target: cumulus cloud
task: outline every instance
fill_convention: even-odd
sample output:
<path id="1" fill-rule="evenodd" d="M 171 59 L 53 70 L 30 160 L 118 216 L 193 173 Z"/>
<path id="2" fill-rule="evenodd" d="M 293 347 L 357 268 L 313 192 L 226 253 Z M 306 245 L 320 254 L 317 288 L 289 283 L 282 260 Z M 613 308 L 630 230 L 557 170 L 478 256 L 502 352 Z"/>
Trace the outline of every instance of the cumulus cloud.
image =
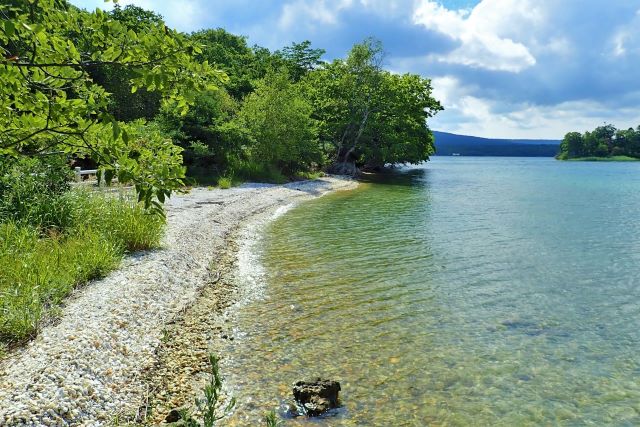
<path id="1" fill-rule="evenodd" d="M 532 27 L 540 18 L 536 8 L 526 0 L 485 0 L 472 10 L 450 10 L 435 1 L 425 0 L 415 8 L 413 19 L 415 23 L 445 34 L 455 40 L 460 42 L 460 46 L 452 51 L 442 55 L 434 55 L 438 60 L 470 66 L 503 71 L 518 72 L 536 64 L 536 60 L 525 44 L 510 38 L 517 35 L 513 28 Z"/>
<path id="2" fill-rule="evenodd" d="M 636 101 L 629 106 L 613 109 L 608 104 L 586 98 L 574 101 L 568 101 L 547 105 L 542 105 L 530 102 L 511 102 L 498 99 L 477 97 L 478 86 L 465 84 L 453 76 L 443 76 L 432 80 L 435 96 L 442 102 L 448 114 L 437 116 L 431 123 L 432 128 L 456 133 L 499 138 L 529 138 L 560 139 L 566 133 L 573 130 L 582 131 L 589 130 L 604 123 L 615 123 L 619 128 L 637 127 L 640 123 L 640 110 L 635 106 L 640 105 L 640 92 L 629 95 Z"/>
<path id="3" fill-rule="evenodd" d="M 311 25 L 333 25 L 337 23 L 337 18 L 340 12 L 345 8 L 350 6 L 353 2 L 351 0 L 323 1 L 311 1 L 299 0 L 294 2 L 285 4 L 282 9 L 282 12 L 279 21 L 279 26 L 281 30 L 288 30 L 295 26 L 302 24 Z"/>

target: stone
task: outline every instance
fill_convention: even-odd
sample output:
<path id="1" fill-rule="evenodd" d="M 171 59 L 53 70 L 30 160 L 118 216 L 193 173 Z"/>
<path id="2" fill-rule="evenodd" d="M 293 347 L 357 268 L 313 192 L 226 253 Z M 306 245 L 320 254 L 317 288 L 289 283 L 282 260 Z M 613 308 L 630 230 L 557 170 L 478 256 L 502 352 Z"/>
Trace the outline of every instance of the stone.
<path id="1" fill-rule="evenodd" d="M 175 423 L 181 420 L 182 416 L 181 415 L 181 411 L 185 408 L 173 408 L 168 414 L 165 418 L 165 422 L 168 423 Z"/>
<path id="2" fill-rule="evenodd" d="M 293 387 L 293 392 L 294 398 L 299 407 L 304 414 L 310 417 L 314 417 L 322 415 L 327 411 L 338 407 L 338 395 L 341 388 L 339 382 L 330 380 L 323 380 L 319 378 L 314 381 L 307 382 L 303 381 L 296 382 Z"/>

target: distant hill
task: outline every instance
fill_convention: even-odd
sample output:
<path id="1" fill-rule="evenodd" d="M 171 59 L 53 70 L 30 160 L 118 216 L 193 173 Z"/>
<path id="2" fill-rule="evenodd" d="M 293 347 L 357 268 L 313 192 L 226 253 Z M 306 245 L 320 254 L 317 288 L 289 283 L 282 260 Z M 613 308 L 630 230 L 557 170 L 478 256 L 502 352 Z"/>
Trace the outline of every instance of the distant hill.
<path id="1" fill-rule="evenodd" d="M 433 131 L 435 139 L 436 151 L 436 155 L 450 156 L 456 153 L 462 156 L 503 156 L 526 157 L 554 157 L 559 151 L 559 140 L 503 139 L 491 139 L 478 137 L 459 135 L 443 132 Z"/>

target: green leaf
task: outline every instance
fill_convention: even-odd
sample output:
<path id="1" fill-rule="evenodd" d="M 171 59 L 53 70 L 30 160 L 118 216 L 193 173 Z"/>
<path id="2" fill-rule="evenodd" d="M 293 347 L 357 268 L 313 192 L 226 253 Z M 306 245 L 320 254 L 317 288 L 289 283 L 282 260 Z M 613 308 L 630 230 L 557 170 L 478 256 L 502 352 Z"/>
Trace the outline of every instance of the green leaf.
<path id="1" fill-rule="evenodd" d="M 117 140 L 121 133 L 121 129 L 118 122 L 115 119 L 112 123 L 112 131 L 113 139 L 116 140 Z"/>
<path id="2" fill-rule="evenodd" d="M 15 31 L 15 25 L 13 21 L 9 20 L 8 20 L 4 22 L 4 28 L 5 32 L 8 37 L 12 37 Z"/>

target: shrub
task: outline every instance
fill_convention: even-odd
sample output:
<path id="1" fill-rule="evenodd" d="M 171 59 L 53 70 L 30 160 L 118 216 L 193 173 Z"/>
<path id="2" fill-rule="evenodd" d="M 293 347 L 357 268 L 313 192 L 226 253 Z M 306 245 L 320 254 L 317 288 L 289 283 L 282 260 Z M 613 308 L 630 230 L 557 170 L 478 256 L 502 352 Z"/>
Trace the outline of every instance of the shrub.
<path id="1" fill-rule="evenodd" d="M 0 221 L 14 221 L 19 223 L 47 229 L 52 228 L 63 229 L 69 226 L 69 219 L 71 215 L 67 205 L 61 199 L 70 187 L 70 182 L 73 177 L 73 172 L 67 164 L 67 159 L 62 156 L 43 156 L 35 158 L 29 157 L 14 158 L 6 157 L 0 160 Z"/>
<path id="2" fill-rule="evenodd" d="M 232 179 L 227 177 L 220 177 L 218 181 L 218 187 L 222 189 L 228 189 L 232 187 Z"/>

